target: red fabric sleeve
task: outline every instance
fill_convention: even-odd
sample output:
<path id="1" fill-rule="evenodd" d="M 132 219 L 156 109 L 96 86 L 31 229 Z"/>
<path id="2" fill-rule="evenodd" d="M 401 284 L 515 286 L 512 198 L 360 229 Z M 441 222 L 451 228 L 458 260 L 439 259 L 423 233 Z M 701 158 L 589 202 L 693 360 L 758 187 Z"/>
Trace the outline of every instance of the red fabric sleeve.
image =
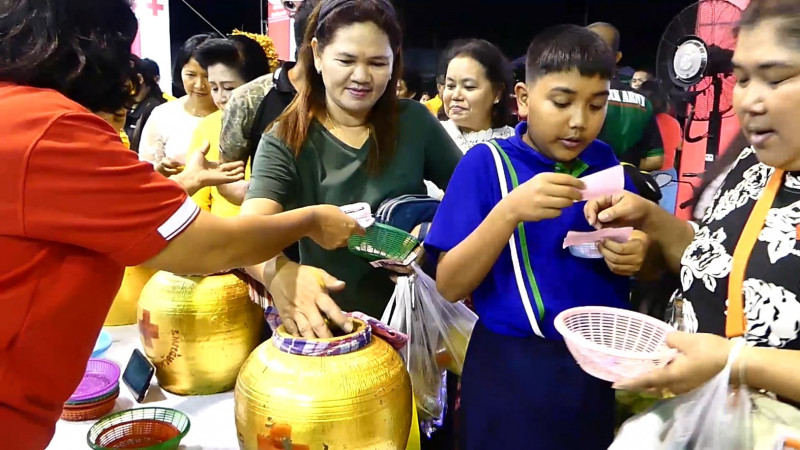
<path id="1" fill-rule="evenodd" d="M 67 244 L 105 254 L 122 264 L 130 266 L 141 264 L 158 253 L 197 216 L 199 209 L 177 184 L 155 172 L 149 163 L 139 161 L 135 153 L 125 148 L 118 136 L 102 119 L 90 113 L 67 113 L 55 119 L 28 153 L 24 178 L 23 219 L 24 233 L 26 237 Z"/>

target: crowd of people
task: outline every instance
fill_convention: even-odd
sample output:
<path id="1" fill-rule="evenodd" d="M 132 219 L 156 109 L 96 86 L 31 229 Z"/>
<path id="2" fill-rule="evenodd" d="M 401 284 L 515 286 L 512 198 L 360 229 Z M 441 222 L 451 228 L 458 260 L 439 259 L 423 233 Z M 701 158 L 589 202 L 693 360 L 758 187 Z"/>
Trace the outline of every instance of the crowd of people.
<path id="1" fill-rule="evenodd" d="M 351 236 L 365 231 L 338 207 L 365 201 L 375 210 L 386 200 L 414 193 L 442 200 L 431 223 L 416 223 L 414 234 L 424 233 L 425 258 L 442 297 L 455 302 L 468 298 L 478 317 L 461 378 L 448 383 L 451 399 L 460 399 L 439 431 L 422 439 L 422 449 L 553 448 L 607 449 L 614 437 L 614 389 L 579 369 L 553 325 L 555 315 L 573 306 L 594 305 L 629 308 L 631 278 L 676 273 L 681 282 L 671 301 L 680 303 L 679 330 L 666 341 L 680 352 L 670 365 L 616 388 L 686 392 L 709 380 L 724 367 L 735 337 L 750 344 L 736 360 L 731 383 L 771 391 L 788 404 L 800 404 L 800 301 L 796 270 L 800 269 L 800 133 L 791 115 L 800 102 L 800 4 L 790 0 L 753 0 L 742 16 L 735 53 L 734 107 L 743 131 L 704 186 L 706 205 L 695 222 L 684 222 L 649 200 L 636 181 L 650 171 L 670 169 L 683 138 L 664 83 L 639 70 L 628 80 L 620 74 L 620 34 L 611 24 L 557 25 L 537 33 L 526 52 L 525 79 L 515 83 L 510 63 L 496 45 L 481 39 L 456 40 L 443 53 L 436 78 L 438 93 L 427 100 L 419 75 L 403 69 L 403 31 L 390 0 L 305 0 L 295 12 L 296 62 L 278 62 L 251 34 L 197 35 L 183 43 L 174 66 L 173 98 L 159 88 L 159 67 L 130 53 L 137 26 L 128 0 L 12 0 L 0 5 L 0 58 L 1 172 L 0 257 L 0 439 L 12 449 L 43 449 L 50 441 L 63 404 L 76 387 L 126 266 L 143 265 L 180 274 L 212 273 L 240 268 L 265 288 L 288 333 L 310 339 L 331 338 L 331 327 L 351 332 L 350 310 L 380 318 L 393 293 L 395 272 L 376 268 L 344 248 Z M 602 259 L 578 259 L 560 246 L 567 232 L 623 226 L 636 228 L 628 241 L 598 243 Z M 625 172 L 625 192 L 583 202 L 581 177 L 621 164 L 636 168 Z"/>

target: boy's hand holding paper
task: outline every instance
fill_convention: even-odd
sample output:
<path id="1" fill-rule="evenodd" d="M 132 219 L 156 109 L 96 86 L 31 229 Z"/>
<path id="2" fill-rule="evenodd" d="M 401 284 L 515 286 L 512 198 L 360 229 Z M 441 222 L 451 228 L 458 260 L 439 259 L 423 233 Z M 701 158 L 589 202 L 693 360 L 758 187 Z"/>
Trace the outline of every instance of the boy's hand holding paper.
<path id="1" fill-rule="evenodd" d="M 569 175 L 553 173 L 540 173 L 525 183 L 510 192 L 506 198 L 501 201 L 508 215 L 515 221 L 515 225 L 521 222 L 535 222 L 560 216 L 562 210 L 571 206 L 582 198 L 581 191 L 584 187 L 584 183 L 580 180 Z"/>
<path id="2" fill-rule="evenodd" d="M 627 276 L 633 276 L 640 271 L 644 263 L 649 246 L 649 238 L 644 232 L 637 230 L 633 230 L 630 234 L 629 238 L 624 244 L 611 239 L 607 239 L 601 242 L 598 247 L 605 260 L 607 265 L 612 272 L 618 275 Z"/>
<path id="3" fill-rule="evenodd" d="M 622 228 L 607 228 L 592 232 L 569 232 L 563 243 L 563 248 L 575 246 L 595 246 L 600 257 L 604 258 L 610 270 L 618 275 L 631 276 L 637 273 L 643 265 L 649 244 L 649 240 L 646 234 L 630 227 Z"/>

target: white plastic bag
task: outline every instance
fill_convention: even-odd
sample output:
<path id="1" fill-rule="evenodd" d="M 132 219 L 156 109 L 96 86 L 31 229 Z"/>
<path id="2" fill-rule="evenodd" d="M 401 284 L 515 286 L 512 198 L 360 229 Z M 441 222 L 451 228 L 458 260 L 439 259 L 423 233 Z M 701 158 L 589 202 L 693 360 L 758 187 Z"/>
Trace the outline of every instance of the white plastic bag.
<path id="1" fill-rule="evenodd" d="M 478 317 L 461 302 L 453 303 L 447 302 L 438 292 L 434 281 L 414 263 L 414 275 L 399 277 L 394 293 L 382 316 L 381 321 L 398 331 L 408 334 L 409 342 L 401 352 L 409 372 L 420 421 L 424 432 L 429 436 L 437 427 L 441 426 L 447 404 L 446 387 L 446 371 L 450 370 L 457 374 L 461 373 L 470 336 Z"/>
<path id="2" fill-rule="evenodd" d="M 702 386 L 691 392 L 659 403 L 646 412 L 630 419 L 621 428 L 610 450 L 638 449 L 643 450 L 749 450 L 753 448 L 750 393 L 745 386 L 734 390 L 729 384 L 731 367 L 743 344 L 738 342 L 729 356 L 727 365 L 721 372 Z"/>

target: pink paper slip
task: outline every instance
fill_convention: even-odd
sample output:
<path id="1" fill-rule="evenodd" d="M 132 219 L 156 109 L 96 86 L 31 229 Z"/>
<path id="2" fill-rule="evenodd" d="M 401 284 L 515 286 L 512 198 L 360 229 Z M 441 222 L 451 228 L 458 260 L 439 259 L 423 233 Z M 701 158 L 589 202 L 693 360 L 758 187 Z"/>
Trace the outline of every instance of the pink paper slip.
<path id="1" fill-rule="evenodd" d="M 624 170 L 621 164 L 608 169 L 580 178 L 584 183 L 586 187 L 582 192 L 582 200 L 586 201 L 610 195 L 618 194 L 624 190 Z"/>
<path id="2" fill-rule="evenodd" d="M 575 245 L 592 244 L 608 239 L 616 242 L 623 243 L 627 242 L 629 240 L 633 230 L 633 227 L 625 227 L 621 228 L 607 228 L 591 232 L 578 232 L 572 231 L 568 232 L 563 244 L 563 249 Z"/>

